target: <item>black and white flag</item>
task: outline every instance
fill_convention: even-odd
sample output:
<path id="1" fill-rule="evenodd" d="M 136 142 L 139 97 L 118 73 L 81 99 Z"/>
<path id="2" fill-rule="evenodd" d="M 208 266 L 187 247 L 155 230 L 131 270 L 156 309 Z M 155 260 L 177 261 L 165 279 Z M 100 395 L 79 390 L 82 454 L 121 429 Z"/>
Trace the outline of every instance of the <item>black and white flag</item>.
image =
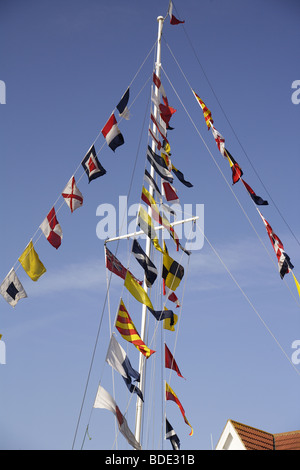
<path id="1" fill-rule="evenodd" d="M 0 293 L 9 304 L 14 307 L 20 299 L 28 297 L 24 289 L 15 272 L 14 268 L 12 268 L 5 278 L 0 286 Z"/>
<path id="2" fill-rule="evenodd" d="M 178 437 L 173 428 L 167 419 L 166 417 L 166 439 L 169 439 L 173 448 L 173 450 L 179 450 L 180 448 L 180 441 Z"/>
<path id="3" fill-rule="evenodd" d="M 133 241 L 132 250 L 132 252 L 134 255 L 136 259 L 143 268 L 145 272 L 146 279 L 146 283 L 148 287 L 151 287 L 155 281 L 158 273 L 156 268 L 152 261 L 150 259 L 139 244 L 135 238 Z"/>

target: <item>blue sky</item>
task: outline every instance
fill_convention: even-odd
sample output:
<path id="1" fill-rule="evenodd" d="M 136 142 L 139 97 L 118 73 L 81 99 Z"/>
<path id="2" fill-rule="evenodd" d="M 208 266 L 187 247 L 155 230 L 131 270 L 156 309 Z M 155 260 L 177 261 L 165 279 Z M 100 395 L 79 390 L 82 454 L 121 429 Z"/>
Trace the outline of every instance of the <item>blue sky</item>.
<path id="1" fill-rule="evenodd" d="M 178 335 L 164 330 L 155 337 L 156 354 L 149 359 L 147 385 L 155 384 L 154 431 L 147 420 L 152 396 L 145 397 L 146 429 L 142 447 L 171 449 L 169 443 L 161 440 L 161 342 L 165 340 L 171 350 L 176 345 L 175 356 L 185 380 L 172 373 L 170 384 L 181 401 L 194 431 L 192 438 L 175 403 L 167 402 L 167 416 L 179 436 L 183 449 L 210 449 L 218 440 L 228 418 L 274 433 L 299 429 L 299 365 L 291 366 L 292 343 L 299 339 L 299 299 L 291 273 L 281 280 L 277 270 L 275 254 L 253 203 L 240 182 L 232 187 L 230 167 L 218 150 L 189 87 L 188 82 L 211 109 L 215 127 L 225 137 L 226 147 L 244 170 L 244 179 L 270 204 L 260 210 L 283 243 L 295 267 L 294 273 L 300 281 L 299 164 L 299 105 L 292 104 L 292 82 L 298 80 L 299 8 L 298 1 L 189 0 L 175 3 L 179 17 L 185 19 L 184 27 L 164 23 L 162 61 L 164 72 L 161 77 L 171 105 L 178 110 L 171 121 L 175 129 L 169 133 L 174 163 L 194 185 L 190 190 L 174 180 L 182 204 L 204 204 L 204 247 L 192 253 L 188 268 L 185 256 L 186 282 Z M 131 86 L 131 120 L 119 123 L 126 144 L 112 153 L 99 133 L 156 41 L 158 16 L 167 13 L 168 1 L 39 1 L 12 0 L 0 3 L 1 80 L 6 83 L 6 104 L 0 108 L 1 136 L 1 275 L 3 280 L 51 208 L 93 142 L 107 174 L 89 185 L 80 168 L 75 176 L 84 198 L 84 206 L 71 214 L 65 203 L 56 214 L 63 231 L 63 243 L 57 251 L 41 235 L 35 247 L 48 272 L 36 283 L 32 282 L 20 267 L 17 273 L 28 295 L 14 309 L 1 298 L 1 333 L 6 346 L 6 364 L 0 364 L 0 449 L 71 449 L 106 293 L 103 241 L 96 236 L 98 206 L 112 203 L 119 217 L 119 196 L 128 194 L 133 169 L 134 177 L 127 205 L 140 202 L 146 153 L 150 87 L 154 56 L 153 51 Z M 86 425 L 92 440 L 86 439 L 84 449 L 111 449 L 114 441 L 114 418 L 107 410 L 91 410 L 99 381 L 112 394 L 112 371 L 104 361 L 109 341 L 109 318 L 107 304 L 74 447 L 81 448 Z M 119 278 L 112 278 L 110 297 L 111 317 L 115 315 L 123 285 Z M 124 413 L 130 397 L 120 377 L 115 376 L 116 401 Z M 140 305 L 124 293 L 124 301 L 138 329 L 140 321 Z M 136 349 L 117 336 L 135 368 L 139 367 Z M 126 265 L 129 243 L 121 242 L 117 252 L 120 259 Z M 133 431 L 135 402 L 133 398 L 126 418 Z M 118 449 L 129 449 L 122 435 L 118 437 Z M 129 268 L 138 276 L 142 273 L 132 259 Z M 179 255 L 169 241 L 170 255 L 179 260 Z M 178 296 L 183 296 L 183 284 L 178 290 Z M 174 62 L 170 48 L 181 68 Z"/>

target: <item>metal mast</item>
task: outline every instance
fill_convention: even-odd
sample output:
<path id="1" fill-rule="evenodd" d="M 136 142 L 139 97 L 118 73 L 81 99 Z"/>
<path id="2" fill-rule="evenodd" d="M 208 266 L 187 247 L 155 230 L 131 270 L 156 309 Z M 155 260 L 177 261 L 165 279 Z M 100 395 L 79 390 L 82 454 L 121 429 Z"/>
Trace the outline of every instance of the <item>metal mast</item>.
<path id="1" fill-rule="evenodd" d="M 164 20 L 162 16 L 157 17 L 158 25 L 157 50 L 156 56 L 155 73 L 159 79 L 160 78 L 161 72 L 161 41 L 162 31 Z M 139 443 L 141 438 L 143 411 L 143 401 L 137 396 L 136 413 L 135 438 Z M 144 395 L 145 382 L 145 378 L 146 358 L 140 353 L 139 365 L 140 381 L 140 389 Z M 146 318 L 147 308 L 144 304 L 142 310 L 141 330 L 140 332 L 141 338 L 144 342 L 145 337 L 146 323 Z M 146 253 L 150 258 L 151 242 L 150 237 L 147 237 L 146 244 Z M 154 105 L 154 114 L 155 120 L 157 117 L 157 110 Z M 154 177 L 154 169 L 151 164 L 151 176 Z M 153 189 L 150 185 L 149 190 L 150 193 L 153 197 Z M 148 290 L 147 285 L 144 280 L 144 288 L 147 293 Z M 156 144 L 152 143 L 152 148 L 155 152 L 155 145 Z M 151 215 L 151 209 L 149 206 L 148 210 L 148 214 Z M 158 91 L 155 86 L 155 94 L 158 95 Z M 154 131 L 154 124 L 153 129 Z"/>
<path id="2" fill-rule="evenodd" d="M 155 73 L 160 80 L 161 72 L 161 41 L 164 18 L 160 15 L 157 19 L 158 24 L 157 50 L 156 54 Z M 137 396 L 136 408 L 135 435 L 136 440 L 140 443 L 142 435 L 143 407 L 143 401 Z M 140 352 L 139 363 L 139 368 L 140 378 L 139 387 L 144 397 L 146 372 L 146 358 Z M 142 315 L 140 331 L 140 336 L 143 341 L 146 341 L 146 329 L 147 309 L 146 305 L 142 305 Z M 130 238 L 145 233 L 142 231 L 136 231 L 136 232 L 114 237 L 106 240 L 105 243 L 106 243 L 122 239 Z M 174 222 L 170 224 L 172 226 L 187 223 L 185 222 L 196 221 L 199 217 L 195 216 L 190 218 Z M 151 239 L 147 236 L 145 251 L 148 257 L 150 258 L 151 246 Z M 155 179 L 155 171 L 153 166 L 151 164 L 150 172 L 151 176 Z M 158 117 L 158 110 L 154 105 L 153 114 L 156 120 Z M 146 282 L 145 283 L 146 277 L 145 275 L 143 287 L 146 293 L 148 293 L 148 288 Z M 151 185 L 149 185 L 149 192 L 153 197 L 154 191 Z M 157 98 L 159 93 L 157 87 L 154 87 L 155 94 Z M 163 230 L 164 228 L 162 225 L 154 228 L 156 230 Z M 152 140 L 152 149 L 155 153 L 155 144 Z M 151 218 L 151 207 L 148 208 L 148 213 Z M 153 123 L 153 131 L 155 134 L 155 126 Z"/>

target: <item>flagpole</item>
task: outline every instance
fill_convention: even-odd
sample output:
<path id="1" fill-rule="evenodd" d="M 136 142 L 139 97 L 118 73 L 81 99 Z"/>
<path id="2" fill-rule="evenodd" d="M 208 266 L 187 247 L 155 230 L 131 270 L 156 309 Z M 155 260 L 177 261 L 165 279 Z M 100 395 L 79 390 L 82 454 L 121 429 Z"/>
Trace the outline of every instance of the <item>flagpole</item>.
<path id="1" fill-rule="evenodd" d="M 111 242 L 129 238 L 136 237 L 140 235 L 144 235 L 145 232 L 142 230 L 134 232 L 115 237 L 109 238 L 105 240 L 104 244 Z M 190 222 L 194 222 L 199 219 L 199 216 L 194 216 L 189 218 L 173 222 L 170 222 L 170 226 L 172 227 L 186 223 Z M 158 226 L 155 226 L 155 230 L 158 231 L 163 230 L 165 227 L 162 225 Z"/>
<path id="2" fill-rule="evenodd" d="M 160 77 L 161 73 L 161 41 L 162 31 L 164 19 L 161 15 L 157 18 L 158 24 L 157 51 L 156 58 L 155 73 L 159 79 Z M 136 439 L 140 444 L 141 440 L 142 427 L 143 411 L 143 401 L 137 396 L 136 411 L 135 436 Z M 144 396 L 145 380 L 146 358 L 140 353 L 139 365 L 140 381 L 140 388 Z M 145 340 L 146 324 L 146 319 L 147 307 L 143 304 L 142 311 L 142 315 L 140 336 L 143 341 Z M 146 245 L 146 254 L 150 259 L 151 244 L 151 240 L 147 236 Z M 153 197 L 153 189 L 149 184 L 149 192 Z M 157 117 L 157 110 L 154 105 L 154 114 L 155 120 Z M 151 175 L 154 179 L 154 169 L 151 164 Z M 145 276 L 144 279 L 144 288 L 147 293 L 148 289 L 145 280 Z M 156 144 L 152 143 L 152 150 L 155 151 L 155 145 Z M 148 214 L 151 215 L 151 209 L 149 206 L 148 210 Z M 158 91 L 156 88 L 155 93 L 158 97 Z M 154 129 L 154 123 L 153 125 L 153 131 Z"/>

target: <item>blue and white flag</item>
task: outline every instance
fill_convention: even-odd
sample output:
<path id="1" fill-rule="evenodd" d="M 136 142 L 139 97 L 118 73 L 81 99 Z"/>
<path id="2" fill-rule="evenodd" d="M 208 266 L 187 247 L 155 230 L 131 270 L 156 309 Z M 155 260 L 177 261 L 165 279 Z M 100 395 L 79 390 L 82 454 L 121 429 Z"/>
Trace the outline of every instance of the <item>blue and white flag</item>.
<path id="1" fill-rule="evenodd" d="M 132 368 L 130 361 L 124 350 L 112 334 L 106 357 L 106 362 L 118 372 L 121 374 L 128 388 L 131 393 L 136 393 L 141 399 L 143 402 L 143 396 L 141 391 L 136 385 L 132 384 L 132 380 L 139 382 L 140 378 L 140 374 Z"/>
<path id="2" fill-rule="evenodd" d="M 117 108 L 119 112 L 119 116 L 127 120 L 129 120 L 130 116 L 129 110 L 127 106 L 128 105 L 129 97 L 129 87 L 124 94 L 120 101 L 116 107 Z"/>
<path id="3" fill-rule="evenodd" d="M 166 434 L 165 438 L 170 440 L 173 450 L 179 450 L 180 448 L 180 441 L 178 437 L 173 428 L 167 419 L 166 417 Z"/>

